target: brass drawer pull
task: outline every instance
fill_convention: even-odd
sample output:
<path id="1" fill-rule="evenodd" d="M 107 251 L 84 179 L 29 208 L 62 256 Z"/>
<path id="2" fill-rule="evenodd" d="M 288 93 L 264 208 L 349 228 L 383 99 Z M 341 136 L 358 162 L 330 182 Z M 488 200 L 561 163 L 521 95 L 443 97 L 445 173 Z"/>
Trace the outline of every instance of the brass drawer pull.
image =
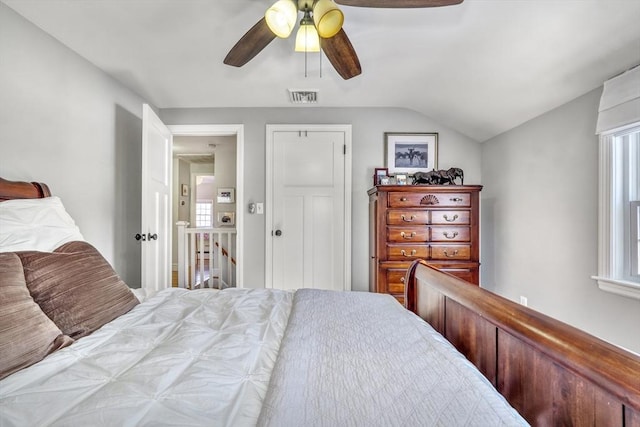
<path id="1" fill-rule="evenodd" d="M 456 231 L 453 232 L 452 235 L 449 235 L 449 232 L 446 231 L 442 233 L 446 238 L 450 239 L 454 239 L 458 234 L 458 232 Z"/>
<path id="2" fill-rule="evenodd" d="M 453 197 L 455 198 L 450 198 L 450 201 L 455 202 L 462 202 L 463 200 L 463 198 Z"/>
<path id="3" fill-rule="evenodd" d="M 407 198 L 405 197 L 401 197 L 400 200 L 402 202 L 406 202 L 407 200 Z"/>
<path id="4" fill-rule="evenodd" d="M 410 234 L 404 233 L 406 232 L 401 232 L 400 235 L 405 239 L 409 240 L 416 236 L 416 232 L 411 232 Z"/>
<path id="5" fill-rule="evenodd" d="M 443 253 L 446 257 L 450 257 L 448 258 L 454 257 L 458 255 L 458 250 L 454 250 L 452 255 L 449 255 L 446 249 L 445 251 L 444 249 Z"/>
<path id="6" fill-rule="evenodd" d="M 410 256 L 412 256 L 416 254 L 418 252 L 415 249 L 413 250 L 411 250 L 411 254 L 409 255 L 408 256 L 405 250 L 401 250 L 401 255 L 405 257 Z"/>
<path id="7" fill-rule="evenodd" d="M 456 214 L 455 213 L 451 220 L 446 213 L 445 215 L 444 213 L 443 218 L 448 222 L 454 222 L 458 219 L 458 215 Z"/>
<path id="8" fill-rule="evenodd" d="M 400 280 L 401 283 L 404 283 L 405 281 L 405 277 L 401 277 Z"/>
<path id="9" fill-rule="evenodd" d="M 411 222 L 415 220 L 415 216 L 413 215 L 411 215 L 409 219 L 406 219 L 405 215 L 401 215 L 401 219 L 406 222 Z"/>

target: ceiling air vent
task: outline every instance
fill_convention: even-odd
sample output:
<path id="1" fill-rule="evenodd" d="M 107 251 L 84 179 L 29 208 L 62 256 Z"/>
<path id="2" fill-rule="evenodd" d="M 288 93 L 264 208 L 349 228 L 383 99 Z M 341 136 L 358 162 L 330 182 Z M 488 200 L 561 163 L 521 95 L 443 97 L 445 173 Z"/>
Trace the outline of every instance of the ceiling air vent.
<path id="1" fill-rule="evenodd" d="M 289 89 L 289 97 L 291 102 L 295 104 L 316 104 L 318 101 L 318 90 L 297 90 Z"/>

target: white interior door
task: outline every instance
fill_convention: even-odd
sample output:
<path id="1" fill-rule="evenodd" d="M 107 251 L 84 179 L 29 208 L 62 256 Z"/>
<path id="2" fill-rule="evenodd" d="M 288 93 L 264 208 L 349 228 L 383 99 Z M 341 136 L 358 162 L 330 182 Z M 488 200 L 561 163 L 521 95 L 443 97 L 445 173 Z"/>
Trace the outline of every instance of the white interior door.
<path id="1" fill-rule="evenodd" d="M 142 287 L 151 290 L 159 290 L 171 286 L 171 185 L 172 153 L 172 134 L 148 105 L 144 103 L 143 108 L 142 161 L 142 188 L 141 207 L 142 217 L 141 221 L 142 229 L 139 238 L 141 242 L 141 277 Z"/>
<path id="2" fill-rule="evenodd" d="M 277 130 L 270 133 L 271 170 L 270 215 L 267 224 L 270 232 L 267 237 L 271 262 L 271 277 L 267 277 L 267 286 L 282 289 L 313 288 L 319 289 L 350 290 L 350 232 L 346 232 L 350 225 L 350 192 L 346 188 L 351 184 L 347 177 L 347 133 L 343 130 L 324 129 L 320 128 L 309 130 Z"/>

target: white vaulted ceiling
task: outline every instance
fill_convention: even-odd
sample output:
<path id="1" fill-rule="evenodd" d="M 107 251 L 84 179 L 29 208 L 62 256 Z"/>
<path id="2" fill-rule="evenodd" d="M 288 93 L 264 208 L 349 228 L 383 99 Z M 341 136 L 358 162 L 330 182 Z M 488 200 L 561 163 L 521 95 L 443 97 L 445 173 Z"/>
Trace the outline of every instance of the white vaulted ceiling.
<path id="1" fill-rule="evenodd" d="M 367 106 L 404 107 L 416 110 L 481 142 L 600 86 L 604 80 L 640 62 L 640 0 L 466 0 L 459 6 L 418 9 L 373 9 L 342 6 L 345 17 L 344 28 L 360 58 L 363 74 L 345 82 L 323 57 L 320 78 L 318 53 L 308 55 L 308 78 L 304 77 L 304 54 L 293 52 L 293 39 L 276 39 L 242 69 L 223 65 L 223 58 L 236 42 L 261 17 L 274 0 L 0 0 L 27 19 L 160 108 L 205 107 L 292 107 L 286 89 L 319 89 L 319 107 Z"/>

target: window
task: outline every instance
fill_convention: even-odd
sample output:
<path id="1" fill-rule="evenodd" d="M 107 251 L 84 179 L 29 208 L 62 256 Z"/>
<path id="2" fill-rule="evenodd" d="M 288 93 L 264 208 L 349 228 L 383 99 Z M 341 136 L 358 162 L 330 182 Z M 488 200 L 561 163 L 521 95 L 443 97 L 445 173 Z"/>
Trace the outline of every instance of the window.
<path id="1" fill-rule="evenodd" d="M 601 289 L 640 299 L 640 128 L 640 122 L 635 126 L 600 136 L 600 237 L 599 272 L 596 278 Z"/>
<path id="2" fill-rule="evenodd" d="M 197 200 L 196 205 L 196 216 L 195 214 L 196 222 L 196 227 L 213 227 L 213 200 Z"/>
<path id="3" fill-rule="evenodd" d="M 598 275 L 594 277 L 601 289 L 634 298 L 640 299 L 640 175 L 640 65 L 606 81 L 600 101 L 596 133 L 600 136 L 599 167 L 599 243 Z"/>
<path id="4" fill-rule="evenodd" d="M 631 225 L 632 227 L 631 232 L 632 240 L 631 249 L 632 271 L 632 275 L 636 280 L 640 280 L 640 201 L 633 201 L 631 204 Z"/>
<path id="5" fill-rule="evenodd" d="M 624 234 L 628 240 L 624 242 L 626 255 L 624 261 L 629 263 L 624 268 L 629 275 L 628 279 L 640 285 L 640 276 L 638 273 L 638 266 L 640 262 L 638 251 L 638 242 L 640 237 L 638 235 L 638 205 L 640 202 L 640 125 L 636 128 L 632 129 L 630 133 L 622 137 L 623 151 L 623 160 L 624 164 L 623 171 L 623 210 L 625 215 L 624 222 Z"/>
<path id="6" fill-rule="evenodd" d="M 613 144 L 619 144 L 619 166 L 620 172 L 619 181 L 620 192 L 618 205 L 619 213 L 620 227 L 622 234 L 619 239 L 622 246 L 619 250 L 622 257 L 622 270 L 618 275 L 625 280 L 635 281 L 640 284 L 640 278 L 637 273 L 638 267 L 637 243 L 638 239 L 637 230 L 637 204 L 640 199 L 640 125 L 618 135 L 614 136 Z"/>

